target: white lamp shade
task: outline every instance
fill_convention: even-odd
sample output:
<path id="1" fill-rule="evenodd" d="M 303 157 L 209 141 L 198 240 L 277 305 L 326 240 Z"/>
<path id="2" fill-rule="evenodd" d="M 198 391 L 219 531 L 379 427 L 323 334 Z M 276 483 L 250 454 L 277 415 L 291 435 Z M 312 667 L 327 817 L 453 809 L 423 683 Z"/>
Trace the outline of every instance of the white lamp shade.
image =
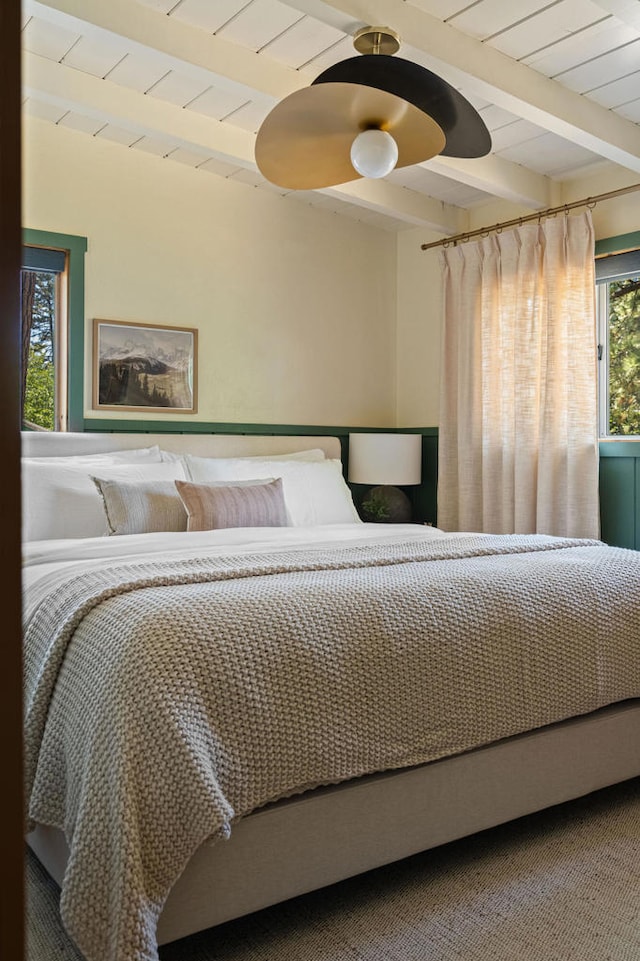
<path id="1" fill-rule="evenodd" d="M 387 132 L 379 129 L 368 129 L 357 135 L 351 146 L 350 157 L 353 167 L 361 176 L 374 179 L 384 177 L 394 169 L 398 160 L 399 153 L 397 144 L 393 137 Z"/>
<path id="2" fill-rule="evenodd" d="M 421 480 L 422 438 L 421 434 L 391 434 L 370 432 L 372 433 L 353 433 L 349 435 L 349 461 L 348 478 L 350 482 L 359 484 L 400 486 L 419 484 Z"/>

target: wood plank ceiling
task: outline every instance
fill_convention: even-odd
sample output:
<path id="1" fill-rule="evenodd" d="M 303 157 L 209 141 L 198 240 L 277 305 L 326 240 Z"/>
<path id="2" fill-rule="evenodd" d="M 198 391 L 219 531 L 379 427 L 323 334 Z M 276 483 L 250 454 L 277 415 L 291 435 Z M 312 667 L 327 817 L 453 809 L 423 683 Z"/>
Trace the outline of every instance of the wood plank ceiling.
<path id="1" fill-rule="evenodd" d="M 175 162 L 194 167 L 198 175 L 230 178 L 254 188 L 276 191 L 289 201 L 310 203 L 393 231 L 419 225 L 447 236 L 467 227 L 469 210 L 499 199 L 514 202 L 534 212 L 559 202 L 564 182 L 592 172 L 625 171 L 632 182 L 640 180 L 640 0 L 368 0 L 56 0 L 25 0 L 23 8 L 24 111 L 29 115 L 91 137 L 113 141 L 124 150 L 142 150 L 167 163 Z M 354 55 L 351 37 L 358 28 L 371 23 L 389 25 L 402 36 L 401 57 L 418 62 L 453 84 L 480 111 L 493 137 L 492 154 L 474 161 L 440 157 L 395 171 L 382 181 L 361 180 L 323 191 L 286 191 L 264 181 L 254 162 L 255 134 L 264 117 L 282 97 L 307 85 L 327 66 Z"/>

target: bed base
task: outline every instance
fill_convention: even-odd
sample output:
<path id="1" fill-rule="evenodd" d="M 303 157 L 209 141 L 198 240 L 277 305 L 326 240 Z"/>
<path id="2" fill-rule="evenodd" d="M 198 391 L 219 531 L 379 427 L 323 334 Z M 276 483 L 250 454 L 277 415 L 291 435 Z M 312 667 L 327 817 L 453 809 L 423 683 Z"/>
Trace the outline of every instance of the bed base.
<path id="1" fill-rule="evenodd" d="M 235 825 L 230 840 L 200 847 L 170 893 L 159 922 L 158 943 L 163 944 L 385 864 L 640 775 L 640 700 L 630 700 L 446 759 L 407 769 L 371 775 L 333 786 L 321 788 L 263 807 Z M 30 846 L 55 880 L 60 884 L 69 852 L 61 831 L 40 826 L 27 838 Z"/>

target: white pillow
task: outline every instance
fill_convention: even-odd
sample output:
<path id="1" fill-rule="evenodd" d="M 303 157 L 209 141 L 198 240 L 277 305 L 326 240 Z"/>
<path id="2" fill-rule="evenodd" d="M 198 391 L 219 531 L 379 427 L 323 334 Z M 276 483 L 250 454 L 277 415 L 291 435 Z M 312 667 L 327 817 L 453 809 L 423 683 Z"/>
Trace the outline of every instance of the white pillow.
<path id="1" fill-rule="evenodd" d="M 184 461 L 189 479 L 195 482 L 236 481 L 252 478 L 273 478 L 282 477 L 286 504 L 292 526 L 310 526 L 343 523 L 362 523 L 352 500 L 351 493 L 344 479 L 340 460 L 330 459 L 314 462 L 250 458 L 201 458 L 185 454 Z"/>
<path id="2" fill-rule="evenodd" d="M 274 455 L 268 454 L 244 456 L 232 458 L 224 457 L 195 457 L 195 455 L 186 455 L 163 450 L 160 451 L 162 461 L 172 461 L 180 459 L 185 456 L 190 456 L 197 460 L 201 460 L 205 461 L 212 460 L 274 460 L 278 461 L 283 460 L 308 461 L 315 462 L 325 460 L 325 452 L 321 449 L 311 449 L 291 453 Z"/>
<path id="3" fill-rule="evenodd" d="M 22 529 L 23 540 L 30 541 L 57 538 L 80 538 L 107 535 L 108 531 L 103 501 L 92 479 L 98 469 L 101 478 L 119 480 L 165 480 L 186 479 L 182 463 L 134 463 L 105 464 L 94 461 L 89 464 L 66 464 L 52 463 L 53 458 L 39 458 L 35 460 L 24 459 L 22 473 L 23 520 Z"/>
<path id="4" fill-rule="evenodd" d="M 23 461 L 48 462 L 46 463 L 73 466 L 81 466 L 85 465 L 94 466 L 128 463 L 160 463 L 162 459 L 159 445 L 154 445 L 146 448 L 75 455 L 55 455 L 50 457 L 34 456 L 24 456 Z"/>
<path id="5" fill-rule="evenodd" d="M 310 449 L 308 450 L 303 450 L 290 453 L 278 454 L 264 454 L 244 456 L 237 459 L 264 460 L 291 460 L 316 462 L 326 460 L 326 455 L 322 449 Z"/>

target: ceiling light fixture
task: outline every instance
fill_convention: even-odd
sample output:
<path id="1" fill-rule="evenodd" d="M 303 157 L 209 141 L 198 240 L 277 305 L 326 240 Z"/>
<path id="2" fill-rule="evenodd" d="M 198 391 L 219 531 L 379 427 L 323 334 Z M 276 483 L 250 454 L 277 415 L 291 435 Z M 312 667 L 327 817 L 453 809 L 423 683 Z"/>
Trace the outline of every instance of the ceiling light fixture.
<path id="1" fill-rule="evenodd" d="M 365 27 L 354 35 L 354 47 L 361 55 L 337 63 L 320 74 L 311 85 L 288 96 L 268 114 L 258 132 L 255 148 L 256 163 L 263 176 L 272 183 L 292 190 L 318 189 L 352 181 L 361 177 L 382 178 L 394 169 L 419 163 L 438 155 L 472 158 L 486 155 L 491 149 L 490 134 L 476 109 L 450 84 L 420 65 L 394 56 L 400 45 L 398 35 L 388 27 Z"/>

